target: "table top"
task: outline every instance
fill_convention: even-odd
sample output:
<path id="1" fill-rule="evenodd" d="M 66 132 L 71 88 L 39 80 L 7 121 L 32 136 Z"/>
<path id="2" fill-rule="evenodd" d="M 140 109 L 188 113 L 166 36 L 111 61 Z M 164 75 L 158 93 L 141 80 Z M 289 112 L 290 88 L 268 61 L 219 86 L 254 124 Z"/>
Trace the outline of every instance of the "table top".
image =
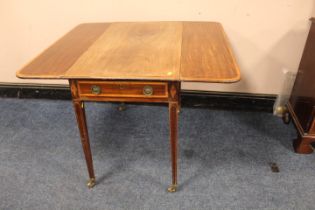
<path id="1" fill-rule="evenodd" d="M 55 79 L 112 79 L 135 80 L 156 80 L 179 81 L 206 82 L 237 82 L 240 78 L 240 71 L 222 26 L 220 23 L 212 22 L 117 22 L 113 23 L 92 23 L 82 24 L 76 27 L 43 52 L 17 72 L 17 77 L 22 78 Z"/>

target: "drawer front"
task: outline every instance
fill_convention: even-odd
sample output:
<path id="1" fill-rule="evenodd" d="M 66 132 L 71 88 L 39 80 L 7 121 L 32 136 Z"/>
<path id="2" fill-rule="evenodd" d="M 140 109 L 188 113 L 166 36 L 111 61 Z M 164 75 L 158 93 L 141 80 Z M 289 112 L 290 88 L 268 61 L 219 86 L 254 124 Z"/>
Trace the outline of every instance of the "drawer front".
<path id="1" fill-rule="evenodd" d="M 78 92 L 81 97 L 116 97 L 139 98 L 168 98 L 168 82 L 140 82 L 118 81 L 78 81 Z"/>

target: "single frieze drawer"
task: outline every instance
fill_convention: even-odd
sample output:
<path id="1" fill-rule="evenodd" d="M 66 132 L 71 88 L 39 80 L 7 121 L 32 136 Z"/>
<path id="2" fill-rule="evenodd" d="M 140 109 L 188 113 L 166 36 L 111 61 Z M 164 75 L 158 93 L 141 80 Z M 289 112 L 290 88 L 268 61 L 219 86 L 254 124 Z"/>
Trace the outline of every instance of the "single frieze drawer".
<path id="1" fill-rule="evenodd" d="M 78 81 L 78 91 L 80 96 L 89 96 L 98 97 L 96 96 L 102 97 L 106 96 L 107 97 L 124 97 L 147 98 L 168 98 L 168 82 L 147 82 L 113 81 L 87 81 Z"/>

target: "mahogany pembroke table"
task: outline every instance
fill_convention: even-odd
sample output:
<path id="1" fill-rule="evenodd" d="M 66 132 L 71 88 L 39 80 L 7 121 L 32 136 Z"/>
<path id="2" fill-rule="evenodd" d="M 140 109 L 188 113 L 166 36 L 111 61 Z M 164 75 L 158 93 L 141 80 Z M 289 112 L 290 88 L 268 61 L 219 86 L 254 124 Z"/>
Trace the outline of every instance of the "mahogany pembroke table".
<path id="1" fill-rule="evenodd" d="M 171 161 L 172 175 L 172 182 L 167 191 L 175 193 L 177 185 L 177 157 L 178 115 L 180 108 L 180 92 L 181 82 L 205 82 L 230 83 L 240 80 L 240 72 L 224 31 L 220 23 L 212 22 L 116 22 L 114 23 L 90 23 L 77 26 L 16 73 L 17 77 L 31 79 L 64 79 L 69 80 L 72 98 L 89 175 L 88 188 L 95 186 L 95 179 L 84 106 L 84 102 L 89 101 L 130 102 L 167 103 L 169 108 Z"/>

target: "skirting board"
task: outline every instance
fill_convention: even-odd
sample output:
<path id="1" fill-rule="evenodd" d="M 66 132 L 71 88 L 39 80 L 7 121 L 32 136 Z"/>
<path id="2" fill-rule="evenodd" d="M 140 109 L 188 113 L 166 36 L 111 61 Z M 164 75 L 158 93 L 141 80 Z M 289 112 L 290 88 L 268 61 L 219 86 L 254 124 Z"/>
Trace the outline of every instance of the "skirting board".
<path id="1" fill-rule="evenodd" d="M 275 101 L 276 97 L 275 95 L 268 95 L 258 94 L 244 93 L 222 92 L 196 91 L 190 90 L 183 90 L 181 95 L 183 107 L 189 107 L 219 109 L 244 110 L 254 111 L 273 112 L 273 105 Z M 71 99 L 70 89 L 66 86 L 56 85 L 45 85 L 13 84 L 0 84 L 0 98 L 18 98 L 41 99 L 69 100 Z"/>

